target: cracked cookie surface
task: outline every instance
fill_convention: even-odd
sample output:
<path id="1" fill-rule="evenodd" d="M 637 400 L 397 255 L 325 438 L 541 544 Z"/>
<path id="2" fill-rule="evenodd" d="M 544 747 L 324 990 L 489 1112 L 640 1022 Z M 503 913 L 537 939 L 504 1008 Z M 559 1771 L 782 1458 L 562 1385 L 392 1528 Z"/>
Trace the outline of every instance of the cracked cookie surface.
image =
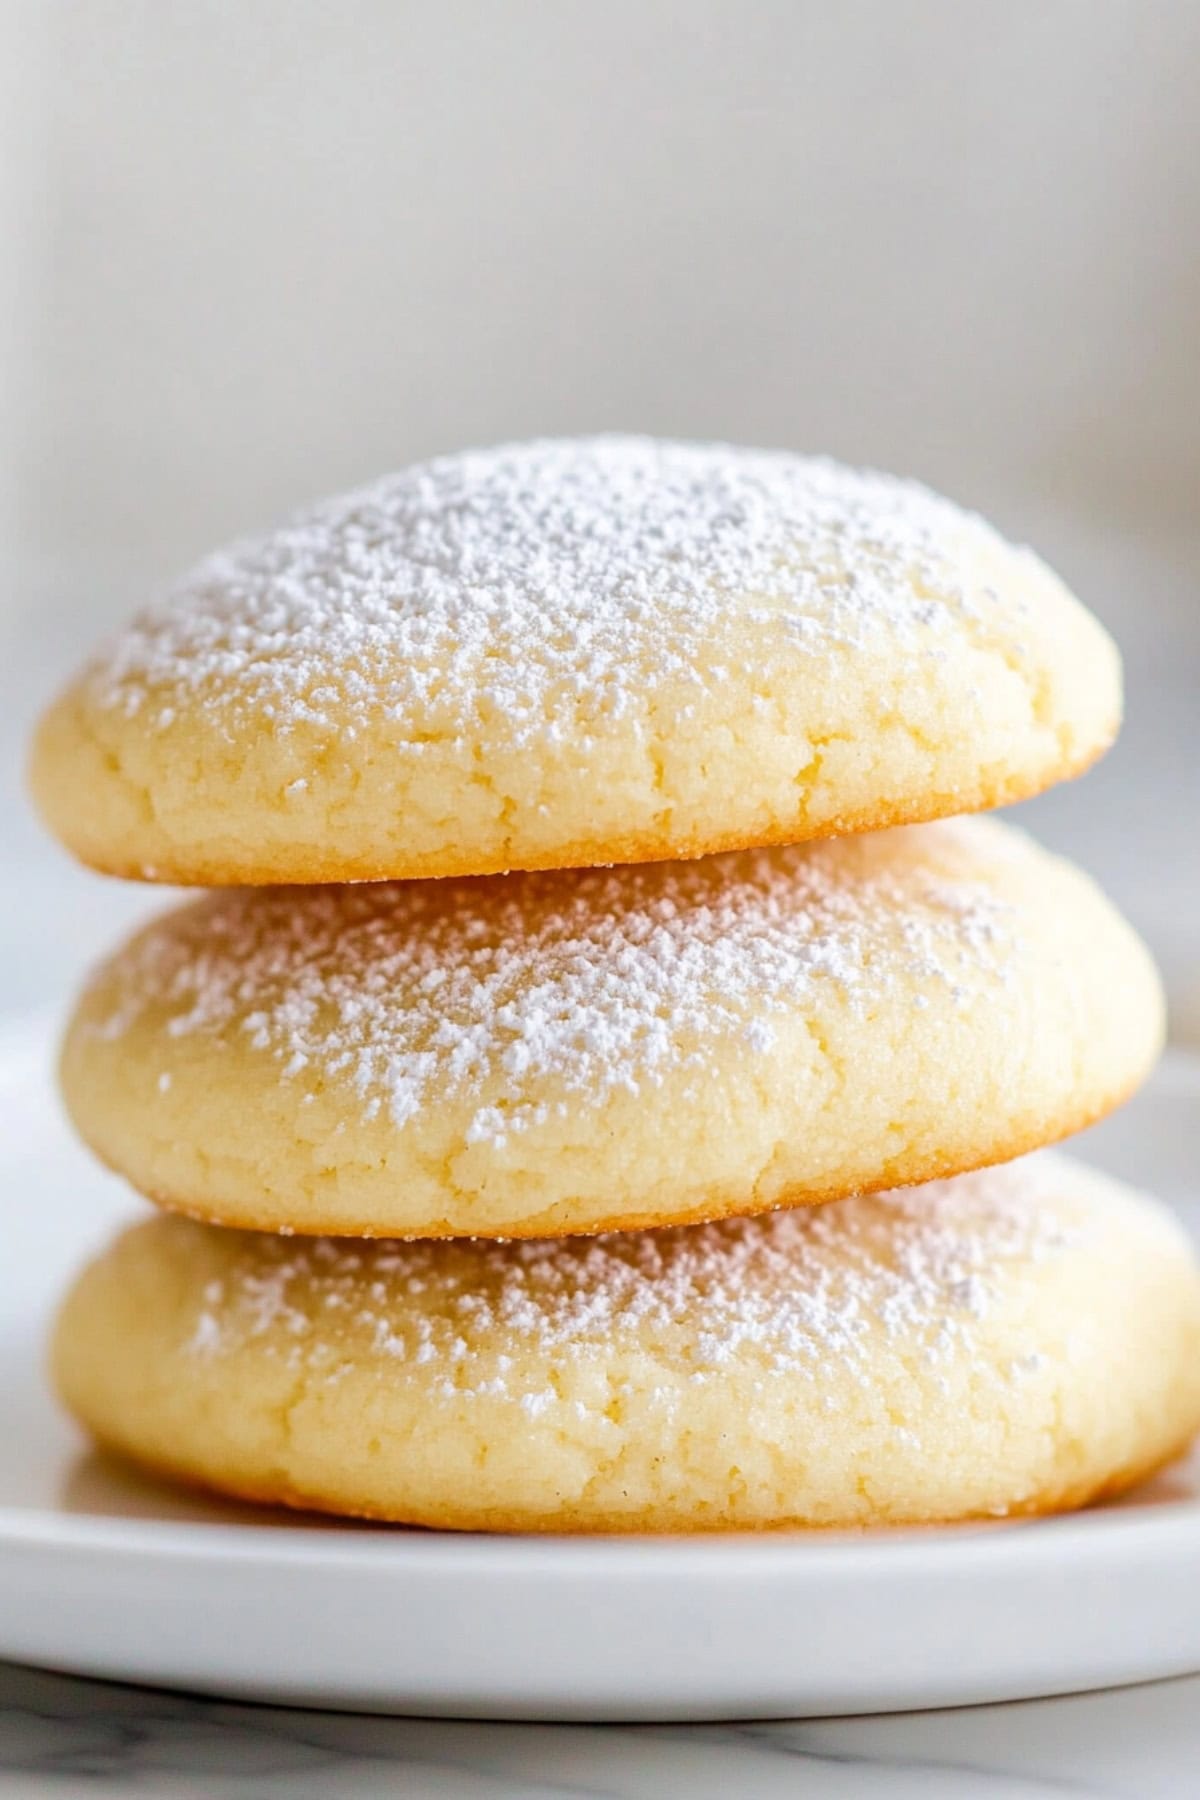
<path id="1" fill-rule="evenodd" d="M 787 453 L 623 437 L 524 443 L 440 458 L 308 510 L 277 530 L 207 560 L 93 661 L 41 721 L 30 775 L 49 825 L 85 862 L 122 875 L 205 886 L 405 878 L 655 860 L 862 830 L 1002 805 L 1082 770 L 1109 745 L 1120 723 L 1120 663 L 1106 634 L 1046 566 L 975 518 L 917 485 Z"/>
<path id="2" fill-rule="evenodd" d="M 468 880 L 217 892 L 152 922 L 92 976 L 69 1027 L 61 1067 L 66 1101 L 81 1135 L 105 1161 L 162 1204 L 228 1225 L 386 1236 L 538 1235 L 679 1222 L 823 1201 L 858 1190 L 925 1180 L 1004 1159 L 1068 1134 L 1116 1105 L 1147 1073 L 1159 1048 L 1163 1010 L 1155 972 L 1140 942 L 1088 879 L 1010 827 L 977 818 L 685 862 Z"/>
<path id="3" fill-rule="evenodd" d="M 1200 1278 L 1183 1232 L 1164 1207 L 1064 1158 L 1049 1154 L 923 1188 L 847 1200 L 837 1207 L 647 1234 L 505 1243 L 358 1243 L 224 1231 L 167 1216 L 133 1226 L 80 1276 L 58 1320 L 53 1367 L 65 1401 L 100 1441 L 160 1471 L 238 1496 L 443 1528 L 522 1531 L 701 1530 L 914 1523 L 1052 1511 L 1120 1490 L 1180 1451 L 1200 1420 Z"/>

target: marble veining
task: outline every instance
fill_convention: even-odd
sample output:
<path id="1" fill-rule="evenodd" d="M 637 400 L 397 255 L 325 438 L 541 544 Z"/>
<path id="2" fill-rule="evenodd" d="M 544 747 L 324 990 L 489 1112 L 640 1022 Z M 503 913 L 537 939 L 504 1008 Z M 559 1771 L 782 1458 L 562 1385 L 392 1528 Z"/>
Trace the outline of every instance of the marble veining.
<path id="1" fill-rule="evenodd" d="M 1200 1677 L 1098 1694 L 1002 1706 L 859 1719 L 669 1727 L 499 1724 L 393 1719 L 245 1706 L 81 1680 L 0 1664 L 0 1800 L 286 1800 L 559 1800 L 945 1800 L 1063 1800 L 1194 1800 L 1200 1763 Z"/>

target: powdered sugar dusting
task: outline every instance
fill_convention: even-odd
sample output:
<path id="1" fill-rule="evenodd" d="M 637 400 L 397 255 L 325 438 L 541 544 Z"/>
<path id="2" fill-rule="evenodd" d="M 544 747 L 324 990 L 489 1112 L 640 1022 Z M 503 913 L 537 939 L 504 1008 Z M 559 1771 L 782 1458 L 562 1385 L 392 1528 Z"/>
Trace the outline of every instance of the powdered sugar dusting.
<path id="1" fill-rule="evenodd" d="M 347 736 L 385 726 L 394 749 L 418 755 L 431 740 L 477 740 L 492 731 L 514 746 L 599 729 L 605 721 L 635 721 L 667 689 L 685 706 L 687 690 L 835 644 L 876 643 L 938 655 L 938 638 L 995 595 L 965 593 L 957 552 L 968 516 L 918 485 L 791 454 L 625 437 L 531 442 L 438 458 L 307 510 L 279 529 L 208 559 L 119 639 L 90 673 L 93 700 L 166 730 L 187 695 L 232 733 L 267 721 L 278 736 L 303 724 Z"/>
<path id="2" fill-rule="evenodd" d="M 640 1348 L 690 1380 L 706 1380 L 751 1361 L 759 1374 L 818 1378 L 834 1364 L 868 1381 L 881 1332 L 898 1353 L 928 1368 L 969 1352 L 1011 1271 L 1061 1254 L 1079 1240 L 1086 1209 L 1064 1204 L 1064 1192 L 1080 1188 L 1081 1175 L 1049 1154 L 1003 1168 L 831 1206 L 701 1226 L 591 1238 L 452 1243 L 280 1239 L 251 1233 L 224 1240 L 237 1251 L 218 1308 L 221 1351 L 253 1344 L 334 1379 L 349 1366 L 384 1366 L 397 1381 L 414 1371 L 445 1399 L 485 1393 L 513 1398 L 532 1418 L 561 1403 L 558 1387 L 528 1388 L 528 1358 L 534 1354 L 561 1378 Z M 192 1350 L 212 1355 L 214 1328 L 202 1318 L 191 1339 Z M 1013 1381 L 1037 1371 L 1037 1346 L 1013 1362 Z"/>
<path id="3" fill-rule="evenodd" d="M 1010 853 L 1010 839 L 978 822 L 912 828 L 865 841 L 841 840 L 671 864 L 450 882 L 225 892 L 168 916 L 121 953 L 101 976 L 109 1004 L 91 1028 L 112 1039 L 151 1014 L 168 1058 L 170 1040 L 198 1036 L 240 1039 L 273 1059 L 283 1082 L 350 1084 L 367 1120 L 384 1113 L 399 1130 L 425 1109 L 455 1098 L 475 1103 L 467 1140 L 502 1146 L 508 1136 L 545 1121 L 549 1104 L 601 1105 L 619 1088 L 635 1093 L 684 1061 L 705 1068 L 718 1044 L 736 1040 L 747 1057 L 772 1055 L 780 1020 L 832 983 L 849 1006 L 870 1009 L 894 992 L 939 987 L 961 998 L 1004 978 L 1013 943 L 1011 911 L 980 876 L 980 852 Z"/>

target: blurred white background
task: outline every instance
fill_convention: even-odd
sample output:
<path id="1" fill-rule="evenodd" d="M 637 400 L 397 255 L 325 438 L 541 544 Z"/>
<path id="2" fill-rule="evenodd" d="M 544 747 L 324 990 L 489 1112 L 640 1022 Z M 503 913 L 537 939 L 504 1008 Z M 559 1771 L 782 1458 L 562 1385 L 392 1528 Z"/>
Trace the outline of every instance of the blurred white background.
<path id="1" fill-rule="evenodd" d="M 1129 675 L 1130 721 L 1118 751 L 1090 778 L 1026 809 L 1043 836 L 1087 860 L 1152 939 L 1170 975 L 1178 1029 L 1200 1034 L 1200 9 L 1172 0 L 606 0 L 601 4 L 482 0 L 0 0 L 0 500 L 5 566 L 0 610 L 1 828 L 6 847 L 0 1004 L 56 1003 L 81 962 L 145 898 L 75 872 L 39 834 L 21 797 L 20 751 L 32 712 L 87 644 L 199 552 L 306 499 L 439 449 L 534 433 L 615 427 L 811 448 L 921 476 L 1041 547 L 1123 640 Z"/>

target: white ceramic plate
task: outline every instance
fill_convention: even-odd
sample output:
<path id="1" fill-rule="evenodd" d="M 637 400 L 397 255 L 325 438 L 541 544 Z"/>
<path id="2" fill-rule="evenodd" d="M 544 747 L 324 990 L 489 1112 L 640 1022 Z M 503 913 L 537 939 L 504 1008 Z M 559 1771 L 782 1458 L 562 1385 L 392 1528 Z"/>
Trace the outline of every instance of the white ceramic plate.
<path id="1" fill-rule="evenodd" d="M 1016 1699 L 1200 1670 L 1200 1461 L 1177 1467 L 1124 1503 L 1063 1520 L 905 1533 L 693 1539 L 504 1539 L 342 1525 L 208 1502 L 143 1480 L 91 1452 L 46 1394 L 41 1364 L 49 1308 L 71 1269 L 136 1203 L 73 1144 L 52 1100 L 47 1031 L 32 1026 L 0 1038 L 0 1155 L 6 1211 L 0 1267 L 0 1655 L 70 1671 L 262 1700 L 433 1715 L 571 1719 L 691 1719 L 846 1713 Z M 1200 1063 L 1175 1059 L 1122 1115 L 1079 1142 L 1082 1153 L 1188 1207 L 1200 1228 Z"/>

